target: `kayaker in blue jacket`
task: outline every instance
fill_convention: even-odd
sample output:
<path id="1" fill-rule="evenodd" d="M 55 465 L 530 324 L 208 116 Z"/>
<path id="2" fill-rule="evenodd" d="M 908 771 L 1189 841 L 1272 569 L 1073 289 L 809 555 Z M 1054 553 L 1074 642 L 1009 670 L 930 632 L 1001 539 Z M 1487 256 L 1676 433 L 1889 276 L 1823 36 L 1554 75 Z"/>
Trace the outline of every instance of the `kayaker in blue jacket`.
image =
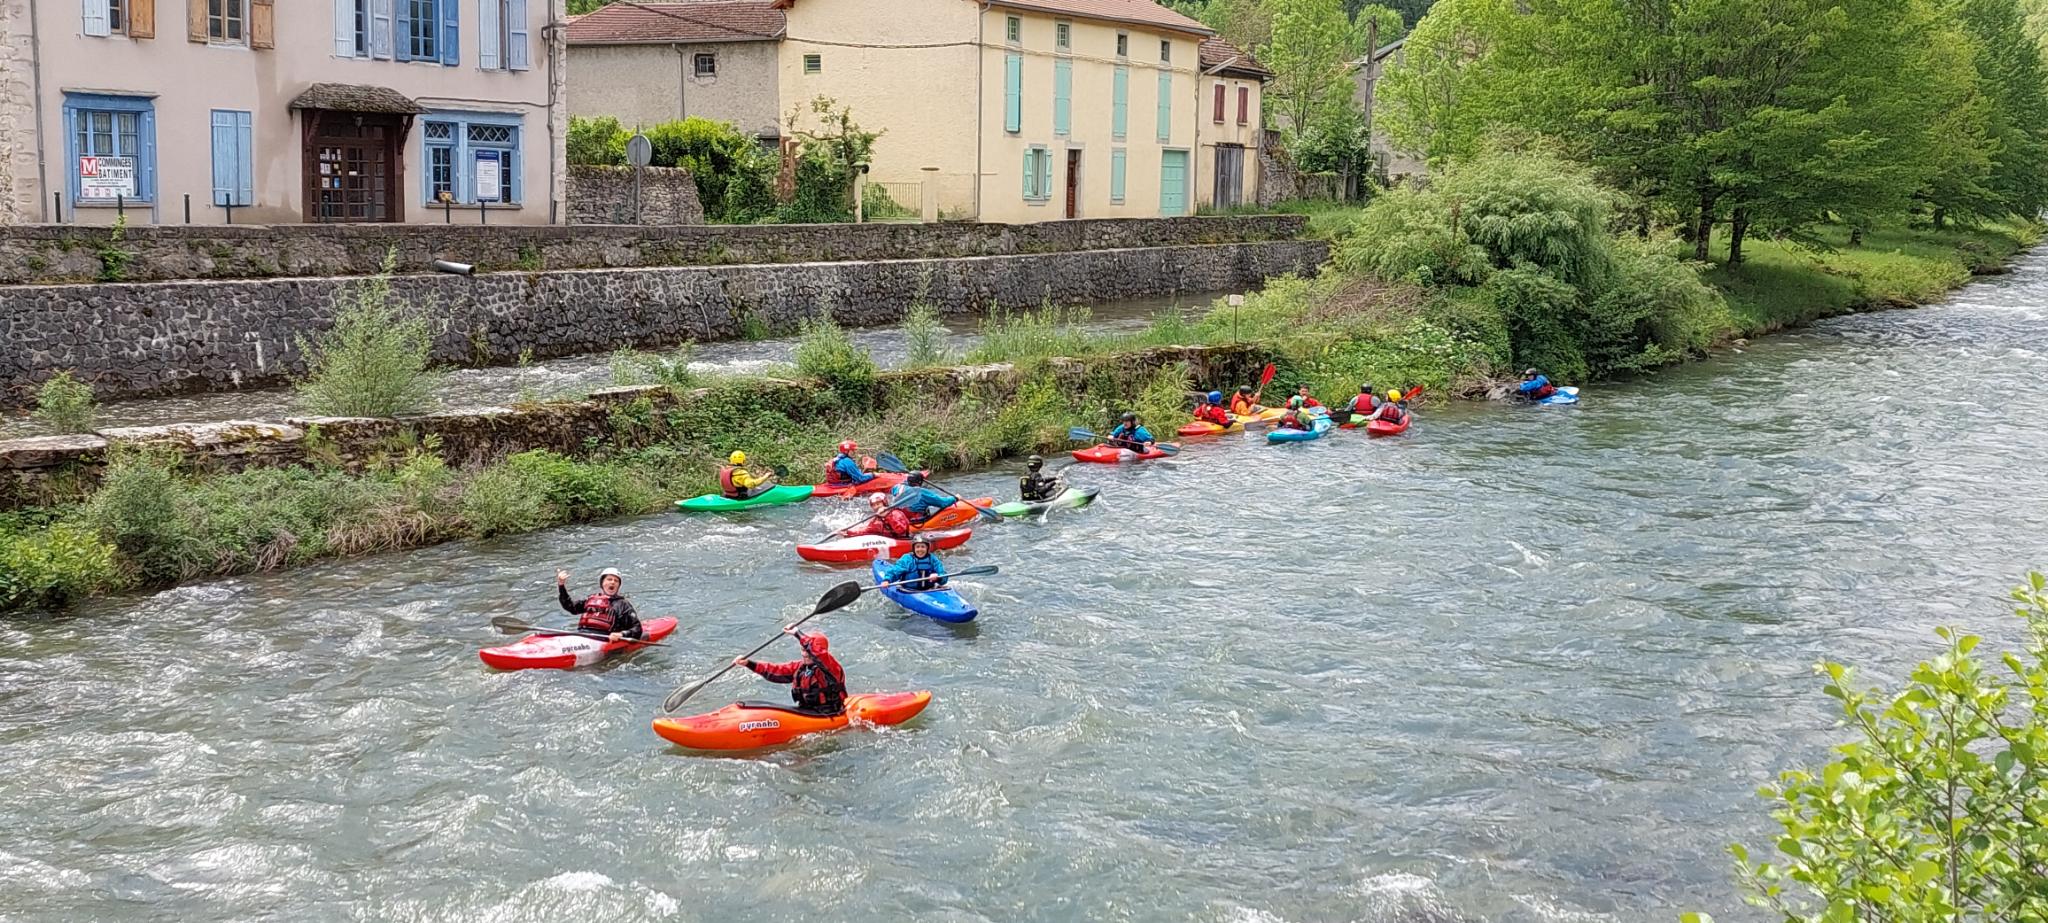
<path id="1" fill-rule="evenodd" d="M 865 469 L 861 461 L 856 455 L 858 448 L 855 442 L 849 440 L 839 443 L 837 456 L 826 467 L 826 485 L 838 487 L 864 485 L 874 480 L 876 476 Z"/>
<path id="2" fill-rule="evenodd" d="M 884 582 L 906 581 L 902 589 L 917 592 L 941 588 L 947 585 L 946 571 L 941 561 L 932 550 L 930 541 L 922 537 L 913 541 L 910 553 L 904 555 L 888 568 L 884 575 Z"/>
<path id="3" fill-rule="evenodd" d="M 643 637 L 642 625 L 632 604 L 622 594 L 622 573 L 615 569 L 607 568 L 601 573 L 599 591 L 579 603 L 573 600 L 566 588 L 570 575 L 567 571 L 557 571 L 558 602 L 566 612 L 579 617 L 577 631 L 606 635 L 613 641 L 629 638 L 638 639 Z"/>
<path id="4" fill-rule="evenodd" d="M 1517 390 L 1520 397 L 1532 401 L 1540 401 L 1549 397 L 1557 392 L 1557 388 L 1535 368 L 1526 369 L 1522 381 Z"/>
<path id="5" fill-rule="evenodd" d="M 890 491 L 890 504 L 904 511 L 920 523 L 935 513 L 952 505 L 957 498 L 933 490 L 925 486 L 925 475 L 921 472 L 913 471 L 908 474 L 903 482 Z"/>
<path id="6" fill-rule="evenodd" d="M 1121 415 L 1119 425 L 1110 432 L 1106 440 L 1107 443 L 1140 452 L 1148 451 L 1156 442 L 1156 438 L 1140 423 L 1136 412 L 1126 411 Z"/>

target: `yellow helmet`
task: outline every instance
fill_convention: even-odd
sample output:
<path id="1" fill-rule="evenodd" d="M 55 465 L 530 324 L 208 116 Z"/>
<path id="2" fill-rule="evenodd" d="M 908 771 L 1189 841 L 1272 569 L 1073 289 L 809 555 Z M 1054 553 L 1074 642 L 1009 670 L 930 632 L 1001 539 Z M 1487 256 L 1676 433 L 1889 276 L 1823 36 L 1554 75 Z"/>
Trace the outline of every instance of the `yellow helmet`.
<path id="1" fill-rule="evenodd" d="M 746 463 L 747 459 L 746 454 L 742 451 L 734 450 L 729 457 L 729 463 L 735 465 L 742 465 Z"/>
<path id="2" fill-rule="evenodd" d="M 1390 390 L 1387 395 L 1389 400 L 1394 401 L 1400 401 L 1402 398 L 1402 393 L 1398 390 Z"/>

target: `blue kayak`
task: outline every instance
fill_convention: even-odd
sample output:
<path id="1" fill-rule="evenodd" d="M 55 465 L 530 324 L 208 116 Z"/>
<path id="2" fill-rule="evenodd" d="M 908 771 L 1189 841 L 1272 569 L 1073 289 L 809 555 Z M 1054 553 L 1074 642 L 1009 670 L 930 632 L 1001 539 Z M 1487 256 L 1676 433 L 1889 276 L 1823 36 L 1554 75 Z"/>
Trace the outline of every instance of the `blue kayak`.
<path id="1" fill-rule="evenodd" d="M 1566 405 L 1578 403 L 1579 388 L 1571 386 L 1559 387 L 1554 394 L 1537 402 L 1544 405 Z"/>
<path id="2" fill-rule="evenodd" d="M 914 592 L 896 587 L 883 587 L 880 591 L 889 599 L 910 612 L 926 616 L 938 621 L 950 623 L 965 623 L 974 620 L 978 614 L 978 610 L 957 593 L 949 589 L 938 589 Z M 871 572 L 877 584 L 884 583 L 889 564 L 877 559 L 871 563 Z"/>
<path id="3" fill-rule="evenodd" d="M 1311 430 L 1277 429 L 1267 434 L 1268 443 L 1306 442 L 1320 438 L 1334 426 L 1328 414 L 1318 415 Z"/>

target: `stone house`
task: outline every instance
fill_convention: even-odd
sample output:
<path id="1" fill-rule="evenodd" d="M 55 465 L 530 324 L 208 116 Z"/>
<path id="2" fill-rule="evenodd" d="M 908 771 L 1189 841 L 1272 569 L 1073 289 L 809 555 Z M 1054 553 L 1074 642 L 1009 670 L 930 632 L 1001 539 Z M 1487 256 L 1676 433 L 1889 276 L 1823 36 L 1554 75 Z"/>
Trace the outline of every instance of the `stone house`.
<path id="1" fill-rule="evenodd" d="M 1197 202 L 1204 207 L 1228 208 L 1259 201 L 1259 154 L 1263 139 L 1262 96 L 1264 84 L 1272 78 L 1272 72 L 1243 50 L 1221 37 L 1210 37 L 1199 46 L 1202 81 L 1201 97 L 1207 110 L 1199 128 L 1200 148 L 1196 162 L 1210 165 L 1210 181 L 1197 186 Z"/>
<path id="2" fill-rule="evenodd" d="M 563 203 L 564 51 L 556 24 L 565 20 L 564 0 L 0 0 L 0 213 L 0 221 L 106 223 L 123 214 L 130 223 L 437 222 L 543 224 L 557 221 Z"/>
<path id="3" fill-rule="evenodd" d="M 623 0 L 570 20 L 567 30 L 570 81 L 568 91 L 568 108 L 574 116 L 615 116 L 628 127 L 644 127 L 692 116 L 727 122 L 771 145 L 780 137 L 781 101 L 778 90 L 778 43 L 785 27 L 784 14 L 765 0 L 686 0 L 682 2 L 639 2 Z"/>
<path id="4" fill-rule="evenodd" d="M 1377 165 L 1377 171 L 1392 184 L 1427 178 L 1427 164 L 1414 153 L 1397 149 L 1384 132 L 1376 126 L 1377 83 L 1387 70 L 1401 67 L 1405 62 L 1405 37 L 1380 47 L 1370 55 L 1349 64 L 1354 84 L 1354 98 L 1370 120 L 1369 150 Z"/>

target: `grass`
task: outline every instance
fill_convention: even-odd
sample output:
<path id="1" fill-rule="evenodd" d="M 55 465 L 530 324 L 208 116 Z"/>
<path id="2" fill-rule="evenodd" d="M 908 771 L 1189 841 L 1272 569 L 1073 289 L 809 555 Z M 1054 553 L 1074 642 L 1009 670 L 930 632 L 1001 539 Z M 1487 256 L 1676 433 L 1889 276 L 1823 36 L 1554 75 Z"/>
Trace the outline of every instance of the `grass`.
<path id="1" fill-rule="evenodd" d="M 1350 234 L 1363 214 L 1366 204 L 1331 200 L 1309 199 L 1276 203 L 1270 206 L 1240 206 L 1222 209 L 1203 208 L 1200 214 L 1216 216 L 1237 216 L 1275 214 L 1303 215 L 1309 217 L 1306 234 L 1310 238 L 1333 241 Z"/>
<path id="2" fill-rule="evenodd" d="M 436 375 L 429 370 L 432 345 L 432 333 L 424 314 L 391 293 L 391 278 L 396 266 L 396 248 L 387 252 L 379 274 L 365 279 L 340 307 L 333 327 L 310 341 L 300 336 L 297 347 L 307 356 L 308 374 L 298 387 L 301 403 L 311 412 L 322 415 L 352 417 L 386 417 L 420 412 L 432 405 Z"/>
<path id="3" fill-rule="evenodd" d="M 64 370 L 49 379 L 38 389 L 33 418 L 59 434 L 80 434 L 92 432 L 97 412 L 97 406 L 91 386 L 76 379 L 70 370 Z"/>
<path id="4" fill-rule="evenodd" d="M 1723 292 L 1735 317 L 1738 335 L 1752 336 L 1830 316 L 1881 306 L 1911 306 L 1933 301 L 1968 280 L 1973 273 L 1991 271 L 2040 238 L 2040 230 L 2032 225 L 2013 222 L 1938 231 L 1928 228 L 1888 227 L 1869 231 L 1860 245 L 1850 246 L 1848 229 L 1836 226 L 1821 229 L 1822 248 L 1805 247 L 1763 238 L 1745 243 L 1745 262 L 1737 267 L 1716 264 L 1703 273 L 1704 280 Z M 1716 252 L 1725 253 L 1725 238 L 1716 238 Z"/>

